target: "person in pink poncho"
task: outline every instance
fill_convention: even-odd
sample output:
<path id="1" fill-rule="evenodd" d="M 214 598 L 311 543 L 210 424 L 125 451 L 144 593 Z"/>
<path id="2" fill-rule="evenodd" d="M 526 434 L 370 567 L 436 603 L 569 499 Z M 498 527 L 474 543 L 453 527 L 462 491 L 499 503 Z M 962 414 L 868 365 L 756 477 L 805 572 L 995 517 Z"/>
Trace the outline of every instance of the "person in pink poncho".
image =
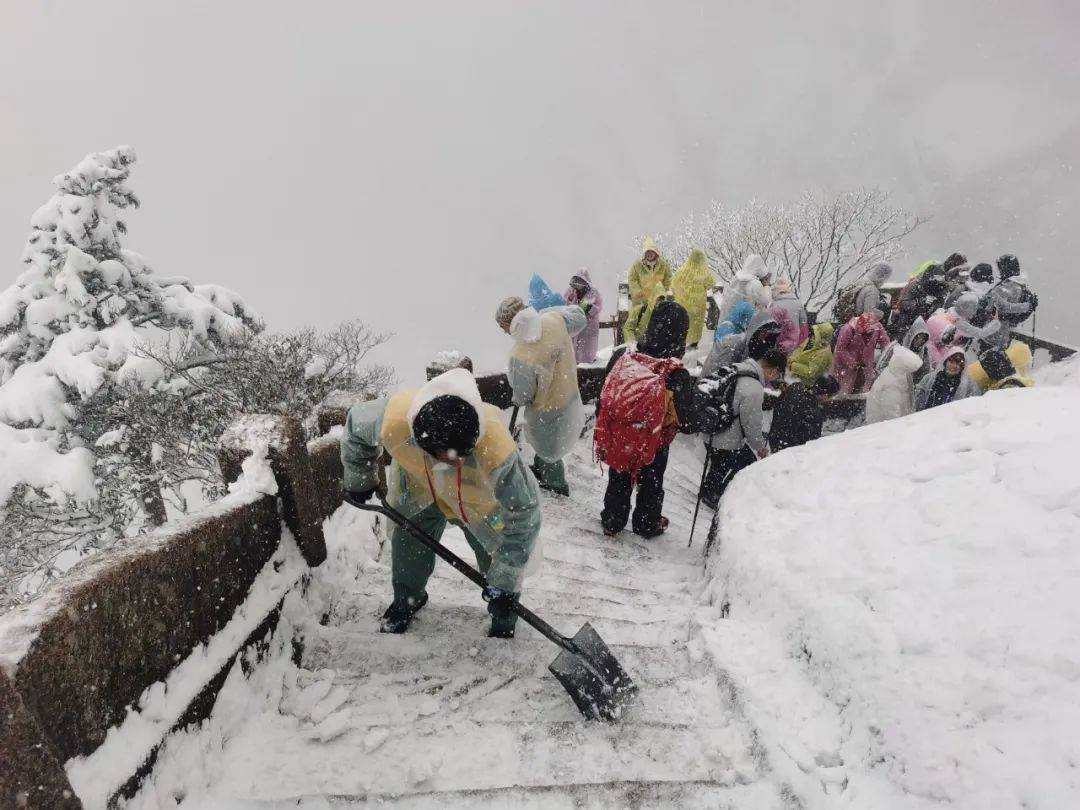
<path id="1" fill-rule="evenodd" d="M 854 317 L 840 329 L 834 352 L 832 375 L 840 385 L 840 392 L 844 394 L 859 394 L 867 392 L 875 379 L 875 351 L 889 346 L 890 340 L 875 311 Z"/>
<path id="2" fill-rule="evenodd" d="M 576 362 L 580 364 L 595 362 L 597 353 L 600 318 L 603 302 L 599 291 L 593 286 L 587 269 L 583 268 L 572 276 L 564 296 L 568 305 L 579 305 L 586 314 L 586 327 L 572 339 Z"/>

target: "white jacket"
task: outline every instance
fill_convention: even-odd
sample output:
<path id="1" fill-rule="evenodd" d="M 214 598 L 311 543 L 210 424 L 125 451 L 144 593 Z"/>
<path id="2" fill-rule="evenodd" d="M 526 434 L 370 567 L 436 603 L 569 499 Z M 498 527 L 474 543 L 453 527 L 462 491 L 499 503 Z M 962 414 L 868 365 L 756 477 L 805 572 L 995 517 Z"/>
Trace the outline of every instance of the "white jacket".
<path id="1" fill-rule="evenodd" d="M 736 273 L 730 285 L 724 289 L 719 309 L 719 323 L 726 320 L 736 305 L 741 301 L 748 301 L 759 311 L 766 309 L 771 303 L 771 293 L 762 282 L 772 273 L 763 260 L 758 254 L 750 254 L 746 259 L 741 270 Z"/>
<path id="2" fill-rule="evenodd" d="M 886 368 L 875 381 L 866 398 L 865 415 L 865 423 L 870 424 L 908 415 L 914 412 L 914 388 L 911 375 L 920 368 L 923 362 L 921 357 L 903 346 L 896 345 Z"/>

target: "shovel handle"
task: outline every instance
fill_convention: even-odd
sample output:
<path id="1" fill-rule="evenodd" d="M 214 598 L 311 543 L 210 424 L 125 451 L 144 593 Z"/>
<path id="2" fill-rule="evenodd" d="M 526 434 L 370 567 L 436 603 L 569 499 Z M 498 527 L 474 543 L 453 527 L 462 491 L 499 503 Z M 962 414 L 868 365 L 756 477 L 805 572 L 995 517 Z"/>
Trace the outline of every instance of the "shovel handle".
<path id="1" fill-rule="evenodd" d="M 358 509 L 380 514 L 407 530 L 418 541 L 483 590 L 490 584 L 482 574 L 439 542 L 413 521 L 388 505 L 380 496 L 380 504 L 373 504 L 357 501 L 346 492 L 343 496 L 343 501 Z M 519 602 L 517 598 L 513 598 L 510 607 L 519 617 L 555 644 L 576 655 L 584 655 L 573 640 L 561 634 L 549 624 Z"/>

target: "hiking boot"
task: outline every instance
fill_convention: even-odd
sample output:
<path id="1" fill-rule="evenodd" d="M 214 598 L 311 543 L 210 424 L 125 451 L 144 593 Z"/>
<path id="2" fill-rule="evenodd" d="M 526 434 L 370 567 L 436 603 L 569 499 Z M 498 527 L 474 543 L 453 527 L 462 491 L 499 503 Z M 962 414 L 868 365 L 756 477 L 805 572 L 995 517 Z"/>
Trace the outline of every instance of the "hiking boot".
<path id="1" fill-rule="evenodd" d="M 428 601 L 428 594 L 424 591 L 419 598 L 409 597 L 394 600 L 381 617 L 380 626 L 380 633 L 401 634 L 407 630 L 414 616 Z"/>
<path id="2" fill-rule="evenodd" d="M 491 616 L 491 622 L 488 633 L 488 637 L 506 639 L 514 638 L 518 615 L 509 608 L 512 599 L 516 599 L 517 594 L 509 595 L 505 598 L 492 599 L 488 604 L 488 611 Z"/>
<path id="3" fill-rule="evenodd" d="M 614 537 L 619 534 L 619 530 L 614 529 L 604 528 L 602 533 L 607 537 Z"/>
<path id="4" fill-rule="evenodd" d="M 653 531 L 638 531 L 634 532 L 645 539 L 651 539 L 664 533 L 670 524 L 669 518 L 661 516 L 658 527 Z"/>

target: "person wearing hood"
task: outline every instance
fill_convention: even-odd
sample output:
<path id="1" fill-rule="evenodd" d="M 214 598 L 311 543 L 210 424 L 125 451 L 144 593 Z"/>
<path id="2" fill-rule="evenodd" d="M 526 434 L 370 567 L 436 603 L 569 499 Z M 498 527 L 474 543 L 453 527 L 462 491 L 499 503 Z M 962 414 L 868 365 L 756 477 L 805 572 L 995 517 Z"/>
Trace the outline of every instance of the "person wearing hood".
<path id="1" fill-rule="evenodd" d="M 862 286 L 855 295 L 853 310 L 854 317 L 876 311 L 884 318 L 885 313 L 882 309 L 882 288 L 894 272 L 890 264 L 883 262 L 872 265 L 865 278 Z"/>
<path id="2" fill-rule="evenodd" d="M 705 252 L 695 248 L 691 251 L 687 260 L 674 275 L 671 284 L 674 300 L 685 308 L 691 321 L 687 337 L 687 347 L 693 349 L 700 342 L 703 330 L 707 308 L 707 299 L 709 292 L 716 283 L 715 278 L 709 269 Z"/>
<path id="3" fill-rule="evenodd" d="M 925 320 L 920 317 L 911 326 L 899 342 L 894 341 L 883 351 L 876 365 L 876 373 L 880 375 L 887 367 L 896 348 L 902 346 L 919 356 L 921 363 L 918 369 L 912 372 L 912 383 L 917 384 L 930 371 L 929 346 L 930 333 Z"/>
<path id="4" fill-rule="evenodd" d="M 797 297 L 792 284 L 788 278 L 782 276 L 776 280 L 772 288 L 772 306 L 778 306 L 785 309 L 796 330 L 793 342 L 788 340 L 782 340 L 781 349 L 789 354 L 799 345 L 808 339 L 810 332 L 809 320 L 806 309 Z"/>
<path id="5" fill-rule="evenodd" d="M 603 301 L 599 291 L 593 286 L 587 269 L 583 268 L 572 277 L 564 296 L 568 305 L 578 305 L 586 315 L 586 327 L 573 338 L 576 363 L 595 363 L 597 353 L 600 323 Z"/>
<path id="6" fill-rule="evenodd" d="M 747 301 L 759 311 L 764 309 L 772 302 L 768 285 L 771 279 L 771 272 L 760 255 L 751 253 L 746 258 L 741 269 L 736 273 L 730 285 L 724 290 L 719 308 L 718 321 L 727 320 L 731 312 L 738 303 Z"/>
<path id="7" fill-rule="evenodd" d="M 964 347 L 954 346 L 947 353 L 941 368 L 933 371 L 922 380 L 915 389 L 915 409 L 920 411 L 946 404 L 968 397 L 979 396 L 982 392 L 976 383 L 969 375 L 964 373 L 966 364 Z"/>
<path id="8" fill-rule="evenodd" d="M 921 274 L 907 285 L 901 293 L 893 313 L 892 325 L 895 334 L 905 333 L 919 316 L 928 321 L 935 311 L 943 308 L 945 298 L 949 291 L 943 266 L 932 262 Z"/>
<path id="9" fill-rule="evenodd" d="M 385 450 L 391 460 L 386 479 L 386 502 L 438 540 L 449 521 L 461 528 L 489 585 L 482 591 L 491 615 L 490 637 L 513 638 L 517 616 L 510 607 L 519 591 L 541 526 L 539 491 L 496 407 L 482 403 L 473 375 L 460 367 L 439 375 L 418 390 L 403 390 L 391 396 L 358 404 L 349 411 L 341 444 L 344 489 L 353 499 L 366 503 L 380 488 L 379 459 Z M 381 618 L 381 632 L 404 633 L 416 613 L 429 601 L 426 586 L 435 566 L 435 554 L 396 524 L 391 535 L 392 602 Z"/>
<path id="10" fill-rule="evenodd" d="M 909 415 L 914 412 L 914 386 L 912 375 L 921 368 L 924 359 L 901 344 L 893 347 L 887 366 L 874 382 L 867 396 L 865 410 L 865 424 L 871 424 Z"/>
<path id="11" fill-rule="evenodd" d="M 979 319 L 980 301 L 980 296 L 973 292 L 965 292 L 955 299 L 954 305 L 950 311 L 953 317 L 956 330 L 957 345 L 968 345 L 973 341 L 987 341 L 1003 327 L 1001 321 L 995 317 L 993 313 L 988 313 L 989 319 L 984 325 L 980 326 L 975 325 L 974 321 Z"/>
<path id="12" fill-rule="evenodd" d="M 937 311 L 926 320 L 927 327 L 930 337 L 928 344 L 929 357 L 932 370 L 940 367 L 946 354 L 955 346 L 962 345 L 956 334 L 955 314 L 942 311 Z"/>
<path id="13" fill-rule="evenodd" d="M 787 448 L 799 446 L 821 437 L 824 420 L 822 408 L 827 400 L 840 390 L 837 382 L 831 377 L 823 377 L 808 386 L 801 381 L 785 382 L 782 374 L 774 381 L 781 393 L 774 406 L 768 437 L 770 452 L 774 453 Z M 763 370 L 776 367 L 787 360 L 780 350 L 770 350 L 761 361 Z"/>
<path id="14" fill-rule="evenodd" d="M 974 293 L 979 301 L 991 289 L 993 282 L 993 267 L 987 263 L 979 263 L 973 267 L 963 284 L 948 295 L 945 302 L 946 309 L 954 307 L 960 296 L 969 293 Z"/>
<path id="15" fill-rule="evenodd" d="M 989 349 L 981 355 L 979 361 L 983 373 L 987 379 L 985 390 L 989 391 L 1034 386 L 1034 380 L 1020 371 L 1007 353 L 999 349 Z"/>
<path id="16" fill-rule="evenodd" d="M 1031 349 L 1027 344 L 1021 341 L 1013 341 L 1005 351 L 992 348 L 983 350 L 979 355 L 979 359 L 968 366 L 968 374 L 984 393 L 989 390 L 998 382 L 1005 377 L 1014 375 L 1023 380 L 1027 380 L 1032 366 L 1033 357 Z M 991 369 L 996 376 L 991 376 L 983 365 L 984 360 L 997 366 Z M 999 358 L 997 353 L 1004 355 L 1004 362 Z"/>
<path id="17" fill-rule="evenodd" d="M 1003 325 L 994 334 L 983 340 L 983 345 L 993 348 L 1007 349 L 1012 341 L 1012 330 L 1030 317 L 1035 311 L 1038 305 L 1038 298 L 1028 285 L 1026 277 L 1022 274 L 1017 257 L 1011 254 L 1004 254 L 996 261 L 1001 280 L 989 290 L 983 303 L 985 308 L 994 312 Z"/>
<path id="18" fill-rule="evenodd" d="M 770 351 L 775 350 L 780 331 L 771 318 L 748 330 L 747 358 L 735 364 L 736 378 L 732 399 L 732 408 L 736 417 L 727 428 L 711 435 L 707 447 L 707 471 L 699 494 L 702 503 L 715 511 L 726 488 L 737 473 L 755 461 L 768 455 L 769 447 L 763 432 L 763 411 L 764 385 L 773 383 L 783 377 L 785 362 L 775 361 L 780 367 L 762 366 L 762 361 Z"/>
<path id="19" fill-rule="evenodd" d="M 789 359 L 788 371 L 808 386 L 825 377 L 829 372 L 833 361 L 832 342 L 835 331 L 833 324 L 829 322 L 824 322 L 813 325 L 810 337 L 794 350 Z"/>
<path id="20" fill-rule="evenodd" d="M 664 533 L 669 520 L 661 514 L 665 495 L 663 487 L 670 443 L 676 432 L 693 433 L 697 422 L 694 401 L 694 380 L 681 364 L 667 376 L 668 405 L 664 428 L 671 432 L 666 444 L 658 450 L 653 461 L 635 474 L 609 469 L 601 521 L 605 535 L 614 536 L 624 529 L 629 519 L 634 533 L 648 539 Z M 636 352 L 653 358 L 678 360 L 685 354 L 689 317 L 685 309 L 675 301 L 661 301 L 656 307 L 646 332 L 637 345 Z M 604 374 L 611 380 L 613 370 L 630 348 L 624 345 L 614 351 Z M 599 421 L 604 393 L 597 400 L 596 413 Z M 636 502 L 631 518 L 631 500 L 636 483 L 637 490 Z"/>
<path id="21" fill-rule="evenodd" d="M 669 263 L 660 255 L 659 249 L 653 239 L 647 238 L 643 241 L 642 257 L 631 266 L 628 277 L 631 306 L 624 329 L 623 336 L 624 342 L 630 343 L 638 341 L 645 334 L 656 303 L 666 295 L 670 289 L 672 281 L 672 274 Z"/>
<path id="22" fill-rule="evenodd" d="M 533 470 L 541 487 L 560 495 L 569 495 L 562 459 L 576 443 L 584 426 L 585 416 L 578 386 L 576 363 L 571 338 L 585 329 L 586 317 L 581 307 L 575 305 L 549 308 L 541 313 L 524 305 L 520 298 L 512 297 L 502 301 L 496 313 L 496 322 L 514 341 L 508 365 L 508 381 L 511 387 L 513 404 L 524 409 L 524 435 L 536 453 Z"/>
<path id="23" fill-rule="evenodd" d="M 727 319 L 718 323 L 713 338 L 714 343 L 718 343 L 730 335 L 742 335 L 746 330 L 756 311 L 751 303 L 744 301 L 737 304 L 729 314 Z"/>
<path id="24" fill-rule="evenodd" d="M 840 329 L 834 352 L 832 375 L 840 385 L 841 392 L 847 395 L 865 393 L 874 381 L 876 370 L 875 362 L 876 350 L 885 348 L 889 343 L 888 335 L 882 326 L 878 314 L 874 312 L 864 314 L 852 319 Z"/>
<path id="25" fill-rule="evenodd" d="M 771 336 L 773 348 L 778 344 L 783 329 L 769 310 L 755 312 L 744 332 L 730 334 L 718 343 L 714 343 L 702 366 L 699 377 L 712 376 L 722 367 L 747 360 L 749 343 L 760 331 L 763 335 L 767 332 Z"/>
<path id="26" fill-rule="evenodd" d="M 539 312 L 554 307 L 565 306 L 567 303 L 562 296 L 552 290 L 539 274 L 534 273 L 529 284 L 529 306 Z"/>

